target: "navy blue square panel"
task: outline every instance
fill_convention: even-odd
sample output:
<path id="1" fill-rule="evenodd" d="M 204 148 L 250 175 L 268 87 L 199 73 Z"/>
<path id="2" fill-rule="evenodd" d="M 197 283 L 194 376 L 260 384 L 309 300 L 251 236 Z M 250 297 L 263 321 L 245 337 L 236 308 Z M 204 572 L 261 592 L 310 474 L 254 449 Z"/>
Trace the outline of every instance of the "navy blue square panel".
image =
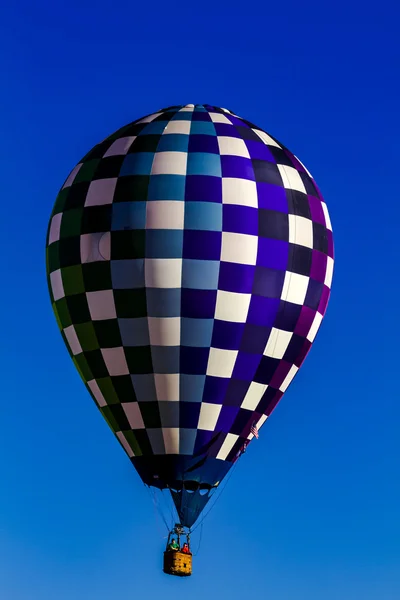
<path id="1" fill-rule="evenodd" d="M 180 428 L 189 429 L 197 429 L 198 424 L 200 415 L 201 403 L 190 402 L 180 401 L 178 405 L 179 407 L 179 424 Z"/>
<path id="2" fill-rule="evenodd" d="M 232 378 L 229 379 L 228 387 L 226 393 L 224 404 L 233 406 L 240 407 L 245 397 L 250 386 L 250 382 L 243 380 Z"/>
<path id="3" fill-rule="evenodd" d="M 255 275 L 253 285 L 253 294 L 264 296 L 271 298 L 280 298 L 283 288 L 285 276 L 285 271 L 276 270 L 263 267 L 256 267 Z"/>
<path id="4" fill-rule="evenodd" d="M 251 265 L 241 264 L 221 261 L 220 264 L 219 274 L 218 289 L 226 291 L 242 293 L 251 293 L 252 291 L 254 278 L 256 267 Z"/>
<path id="5" fill-rule="evenodd" d="M 182 374 L 201 375 L 206 374 L 209 354 L 209 348 L 181 346 L 180 351 L 180 371 Z"/>
<path id="6" fill-rule="evenodd" d="M 186 230 L 184 233 L 183 248 L 183 257 L 187 259 L 208 260 L 220 260 L 221 252 L 222 235 L 221 232 L 215 231 Z"/>
<path id="7" fill-rule="evenodd" d="M 213 202 L 222 203 L 222 179 L 214 176 L 194 175 L 187 175 L 186 177 L 185 200 L 188 202 L 192 201 L 203 202 Z"/>
<path id="8" fill-rule="evenodd" d="M 214 318 L 217 295 L 217 290 L 209 290 L 187 289 L 183 288 L 181 292 L 181 317 L 208 319 Z"/>
<path id="9" fill-rule="evenodd" d="M 219 154 L 219 150 L 218 141 L 216 136 L 200 134 L 194 135 L 189 136 L 189 141 L 188 152 L 202 152 Z"/>
<path id="10" fill-rule="evenodd" d="M 229 378 L 224 378 L 208 376 L 206 378 L 203 397 L 203 401 L 216 404 L 224 404 L 224 400 L 226 395 L 229 383 Z"/>
<path id="11" fill-rule="evenodd" d="M 240 346 L 245 326 L 245 324 L 226 321 L 215 319 L 214 324 L 211 346 L 215 348 L 219 348 L 229 350 L 238 350 Z"/>
<path id="12" fill-rule="evenodd" d="M 253 324 L 248 322 L 244 327 L 244 329 L 240 344 L 240 350 L 244 352 L 257 354 L 261 355 L 264 351 L 267 344 L 268 340 L 271 330 L 271 328 Z"/>

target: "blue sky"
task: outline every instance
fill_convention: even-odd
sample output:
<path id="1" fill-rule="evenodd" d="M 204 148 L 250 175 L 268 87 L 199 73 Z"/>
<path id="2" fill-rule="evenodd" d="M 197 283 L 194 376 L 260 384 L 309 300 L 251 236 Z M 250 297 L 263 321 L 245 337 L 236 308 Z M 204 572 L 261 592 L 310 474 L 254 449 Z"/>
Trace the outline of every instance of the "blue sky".
<path id="1" fill-rule="evenodd" d="M 0 223 L 2 246 L 0 310 L 2 314 L 1 374 L 0 597 L 6 600 L 111 600 L 118 597 L 185 595 L 193 600 L 205 597 L 240 599 L 246 595 L 277 600 L 397 600 L 400 596 L 400 465 L 398 369 L 398 271 L 399 265 L 398 142 L 400 131 L 398 114 L 399 8 L 390 2 L 285 2 L 271 6 L 265 2 L 183 4 L 76 1 L 50 3 L 39 0 L 33 4 L 22 0 L 0 8 L 0 103 L 2 216 Z M 58 189 L 69 171 L 87 150 L 121 125 L 163 106 L 195 102 L 225 106 L 270 132 L 299 156 L 315 177 L 329 205 L 336 243 L 336 263 L 331 300 L 318 340 L 290 389 L 235 471 L 225 491 L 204 524 L 193 577 L 183 581 L 163 575 L 160 568 L 164 532 L 146 490 L 86 392 L 63 345 L 49 304 L 45 275 L 44 250 L 48 218 Z"/>

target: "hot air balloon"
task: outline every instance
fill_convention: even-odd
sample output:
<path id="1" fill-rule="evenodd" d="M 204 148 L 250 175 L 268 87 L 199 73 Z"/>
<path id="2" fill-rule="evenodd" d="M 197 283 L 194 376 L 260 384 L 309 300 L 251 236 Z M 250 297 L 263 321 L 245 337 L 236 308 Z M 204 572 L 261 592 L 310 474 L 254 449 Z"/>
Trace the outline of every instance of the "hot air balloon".
<path id="1" fill-rule="evenodd" d="M 50 220 L 47 237 L 47 273 L 52 306 L 66 346 L 86 387 L 146 486 L 170 490 L 179 518 L 175 533 L 188 532 L 227 473 L 272 412 L 300 368 L 316 336 L 326 310 L 332 281 L 334 250 L 329 212 L 313 177 L 296 156 L 270 134 L 228 110 L 209 105 L 186 105 L 169 107 L 126 125 L 93 148 L 72 170 L 58 194 Z M 170 557 L 165 571 L 189 575 L 192 567 L 173 566 Z"/>

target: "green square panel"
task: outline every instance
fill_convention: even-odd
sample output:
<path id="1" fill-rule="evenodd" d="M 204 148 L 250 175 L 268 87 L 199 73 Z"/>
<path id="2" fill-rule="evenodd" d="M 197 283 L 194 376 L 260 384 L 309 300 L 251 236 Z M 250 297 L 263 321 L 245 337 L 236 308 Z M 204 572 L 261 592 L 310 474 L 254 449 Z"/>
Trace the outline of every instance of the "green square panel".
<path id="1" fill-rule="evenodd" d="M 81 230 L 82 220 L 83 208 L 75 208 L 73 209 L 67 210 L 63 213 L 62 218 L 60 230 L 60 238 L 63 238 L 80 235 Z"/>
<path id="2" fill-rule="evenodd" d="M 61 324 L 63 328 L 69 327 L 72 323 L 72 322 L 67 302 L 65 297 L 54 302 L 53 307 L 54 312 L 56 313 Z"/>
<path id="3" fill-rule="evenodd" d="M 114 299 L 118 318 L 132 318 L 147 317 L 146 288 L 140 288 L 138 289 L 114 289 Z"/>
<path id="4" fill-rule="evenodd" d="M 85 357 L 92 373 L 95 379 L 103 378 L 109 376 L 109 374 L 101 352 L 100 350 L 94 350 L 89 352 L 85 352 Z"/>
<path id="5" fill-rule="evenodd" d="M 86 293 L 81 293 L 66 297 L 67 304 L 72 322 L 74 325 L 86 323 L 91 321 L 91 317 L 87 301 Z"/>
<path id="6" fill-rule="evenodd" d="M 119 426 L 110 408 L 111 407 L 105 406 L 107 407 L 101 407 L 100 409 L 103 415 L 103 416 L 112 430 L 116 432 L 120 430 Z"/>
<path id="7" fill-rule="evenodd" d="M 99 344 L 96 335 L 94 327 L 92 322 L 88 322 L 75 325 L 75 330 L 79 341 L 84 352 L 86 352 L 99 349 Z"/>
<path id="8" fill-rule="evenodd" d="M 105 378 L 100 378 L 96 380 L 100 390 L 108 405 L 114 404 L 118 404 L 120 401 L 118 396 L 114 388 L 112 380 L 110 377 L 103 377 Z"/>
<path id="9" fill-rule="evenodd" d="M 111 231 L 111 260 L 145 258 L 146 254 L 145 255 L 146 230 L 135 230 L 131 231 Z"/>
<path id="10" fill-rule="evenodd" d="M 80 354 L 73 357 L 73 360 L 77 368 L 85 382 L 89 381 L 93 379 L 93 375 L 85 356 L 83 353 Z"/>
<path id="11" fill-rule="evenodd" d="M 117 319 L 110 319 L 106 320 L 93 321 L 93 323 L 100 349 L 101 348 L 110 348 L 121 347 L 122 343 L 118 321 Z"/>
<path id="12" fill-rule="evenodd" d="M 141 456 L 142 454 L 141 450 L 136 437 L 133 431 L 131 430 L 126 430 L 128 431 L 123 431 L 123 433 L 125 437 L 135 456 Z"/>
<path id="13" fill-rule="evenodd" d="M 124 403 L 137 401 L 136 395 L 133 387 L 132 380 L 130 375 L 123 375 L 121 376 L 114 376 L 110 379 L 112 379 L 113 386 L 118 397 L 120 402 Z"/>
<path id="14" fill-rule="evenodd" d="M 60 267 L 60 260 L 59 255 L 60 245 L 58 240 L 47 247 L 47 258 L 48 272 L 51 273 L 59 269 Z"/>
<path id="15" fill-rule="evenodd" d="M 125 354 L 130 374 L 149 374 L 153 373 L 153 368 L 151 350 L 151 346 L 139 346 L 135 347 L 125 347 Z"/>
<path id="16" fill-rule="evenodd" d="M 57 196 L 55 202 L 52 213 L 52 216 L 56 215 L 54 214 L 62 213 L 64 210 L 70 189 L 69 187 L 61 190 L 60 191 Z"/>
<path id="17" fill-rule="evenodd" d="M 84 182 L 91 181 L 94 173 L 101 159 L 92 159 L 83 163 L 83 164 L 75 178 L 74 183 Z"/>
<path id="18" fill-rule="evenodd" d="M 141 134 L 136 139 L 133 147 L 135 153 L 140 152 L 156 152 L 161 136 L 160 134 L 153 135 Z M 165 127 L 161 124 L 161 128 Z"/>
<path id="19" fill-rule="evenodd" d="M 146 428 L 162 428 L 158 402 L 141 402 L 140 405 L 140 409 L 144 423 Z"/>
<path id="20" fill-rule="evenodd" d="M 145 429 L 138 429 L 134 431 L 134 433 L 136 438 L 139 446 L 141 449 L 143 455 L 150 456 L 154 454 L 153 451 L 147 432 Z"/>
<path id="21" fill-rule="evenodd" d="M 146 175 L 132 175 L 130 176 L 123 176 L 118 178 L 114 195 L 114 202 L 146 201 L 148 196 L 148 192 L 150 180 L 150 176 Z"/>
<path id="22" fill-rule="evenodd" d="M 110 262 L 108 261 L 98 261 L 96 262 L 83 264 L 82 267 L 85 290 L 87 292 L 99 291 L 107 289 L 112 289 L 112 284 Z"/>
<path id="23" fill-rule="evenodd" d="M 83 278 L 82 269 L 81 265 L 72 266 L 63 268 L 61 272 L 65 296 L 71 296 L 76 294 L 80 294 L 85 292 L 84 282 Z"/>
<path id="24" fill-rule="evenodd" d="M 113 415 L 115 420 L 118 424 L 118 430 L 126 430 L 130 428 L 130 425 L 122 405 L 119 403 L 109 405 L 110 411 Z"/>

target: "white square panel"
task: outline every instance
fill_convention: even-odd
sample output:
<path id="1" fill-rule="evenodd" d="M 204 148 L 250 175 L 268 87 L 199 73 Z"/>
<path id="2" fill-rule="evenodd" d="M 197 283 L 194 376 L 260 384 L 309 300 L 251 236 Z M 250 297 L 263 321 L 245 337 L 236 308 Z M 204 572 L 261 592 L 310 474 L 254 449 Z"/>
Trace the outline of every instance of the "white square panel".
<path id="1" fill-rule="evenodd" d="M 80 164 L 76 165 L 69 175 L 65 182 L 63 186 L 63 189 L 67 187 L 71 186 L 77 175 L 83 164 L 84 163 L 78 163 Z"/>
<path id="2" fill-rule="evenodd" d="M 285 272 L 285 278 L 283 288 L 281 295 L 281 299 L 285 301 L 300 305 L 303 305 L 306 297 L 309 281 L 309 277 L 295 273 L 289 272 Z"/>
<path id="3" fill-rule="evenodd" d="M 130 425 L 132 429 L 143 429 L 145 428 L 143 420 L 138 402 L 133 402 L 121 403 L 126 416 Z"/>
<path id="4" fill-rule="evenodd" d="M 225 460 L 235 444 L 239 438 L 239 436 L 235 434 L 228 433 L 216 457 L 216 458 L 221 460 Z"/>
<path id="5" fill-rule="evenodd" d="M 328 256 L 327 258 L 327 262 L 325 278 L 324 284 L 329 288 L 331 288 L 332 281 L 333 275 L 333 270 L 334 262 L 332 258 Z"/>
<path id="6" fill-rule="evenodd" d="M 209 115 L 211 119 L 214 123 L 221 123 L 228 124 L 232 125 L 232 122 L 224 115 L 220 113 L 210 112 Z"/>
<path id="7" fill-rule="evenodd" d="M 283 382 L 279 388 L 280 391 L 285 392 L 287 389 L 289 385 L 298 371 L 299 370 L 297 366 L 293 365 L 292 366 Z"/>
<path id="8" fill-rule="evenodd" d="M 128 136 L 126 137 L 120 138 L 114 141 L 105 153 L 104 157 L 114 156 L 121 155 L 126 155 L 131 146 L 136 138 L 136 136 Z"/>
<path id="9" fill-rule="evenodd" d="M 258 422 L 257 423 L 257 429 L 260 430 L 260 429 L 267 419 L 268 417 L 268 415 L 262 415 Z"/>
<path id="10" fill-rule="evenodd" d="M 170 134 L 183 134 L 188 135 L 190 134 L 191 122 L 182 120 L 171 120 L 167 125 L 164 130 L 163 135 Z"/>
<path id="11" fill-rule="evenodd" d="M 184 230 L 184 215 L 185 205 L 183 201 L 153 201 L 147 202 L 146 211 L 146 229 L 171 229 Z"/>
<path id="12" fill-rule="evenodd" d="M 105 320 L 117 318 L 113 290 L 100 290 L 102 291 L 87 292 L 86 295 L 90 313 L 92 320 Z"/>
<path id="13" fill-rule="evenodd" d="M 223 378 L 230 378 L 232 375 L 238 353 L 238 350 L 230 350 L 215 348 L 211 347 L 209 355 L 206 375 L 208 375 Z"/>
<path id="14" fill-rule="evenodd" d="M 145 286 L 151 288 L 181 288 L 182 272 L 182 259 L 145 259 Z"/>
<path id="15" fill-rule="evenodd" d="M 118 347 L 114 348 L 102 348 L 101 351 L 103 358 L 110 376 L 128 375 L 129 371 L 123 347 Z"/>
<path id="16" fill-rule="evenodd" d="M 166 374 L 154 374 L 155 385 L 157 398 L 158 401 L 179 401 L 180 385 L 179 386 L 180 378 L 179 373 L 170 373 Z"/>
<path id="17" fill-rule="evenodd" d="M 304 246 L 313 249 L 313 226 L 311 220 L 301 216 L 289 214 L 289 242 L 295 244 Z"/>
<path id="18" fill-rule="evenodd" d="M 49 245 L 56 241 L 60 240 L 60 230 L 63 213 L 59 213 L 55 215 L 54 215 L 51 222 L 49 233 Z"/>
<path id="19" fill-rule="evenodd" d="M 162 114 L 163 113 L 157 112 L 159 113 L 154 113 L 143 118 L 135 123 L 135 124 L 146 123 L 152 122 L 153 120 Z"/>
<path id="20" fill-rule="evenodd" d="M 84 263 L 94 262 L 110 260 L 111 254 L 111 236 L 110 232 L 95 232 L 97 233 L 85 234 L 80 235 L 80 246 L 81 262 Z"/>
<path id="21" fill-rule="evenodd" d="M 164 441 L 165 449 L 165 454 L 179 454 L 179 428 L 162 428 L 162 432 Z"/>
<path id="22" fill-rule="evenodd" d="M 252 382 L 242 403 L 240 408 L 254 411 L 257 407 L 262 397 L 268 386 L 264 384 L 261 384 L 256 382 Z"/>
<path id="23" fill-rule="evenodd" d="M 286 351 L 292 337 L 293 333 L 278 329 L 272 328 L 266 347 L 263 354 L 270 357 L 278 359 L 282 359 Z"/>
<path id="24" fill-rule="evenodd" d="M 258 238 L 255 236 L 245 234 L 226 232 L 222 232 L 221 261 L 230 262 L 238 264 L 256 265 L 258 246 Z"/>
<path id="25" fill-rule="evenodd" d="M 95 379 L 88 381 L 88 385 L 99 407 L 103 407 L 108 405 L 107 404 L 101 391 Z"/>
<path id="26" fill-rule="evenodd" d="M 210 431 L 214 431 L 223 405 L 202 402 L 200 412 L 199 420 L 197 428 L 198 429 Z"/>
<path id="27" fill-rule="evenodd" d="M 244 140 L 235 137 L 225 136 L 218 136 L 218 143 L 221 156 L 222 155 L 230 155 L 248 158 L 250 158 L 250 155 Z"/>
<path id="28" fill-rule="evenodd" d="M 155 152 L 154 159 L 151 171 L 152 175 L 167 174 L 186 175 L 187 167 L 187 152 L 182 152 L 167 151 L 163 152 Z"/>
<path id="29" fill-rule="evenodd" d="M 322 207 L 325 219 L 326 228 L 331 231 L 332 231 L 332 226 L 331 222 L 330 217 L 327 206 L 325 202 L 321 202 Z"/>
<path id="30" fill-rule="evenodd" d="M 311 342 L 313 342 L 315 338 L 321 324 L 323 317 L 321 313 L 317 312 L 316 312 L 312 325 L 307 336 L 307 339 Z"/>
<path id="31" fill-rule="evenodd" d="M 117 182 L 117 178 L 109 178 L 105 179 L 95 180 L 90 183 L 88 191 L 86 196 L 85 203 L 85 207 L 90 206 L 96 206 L 110 204 L 113 202 L 114 194 Z"/>
<path id="32" fill-rule="evenodd" d="M 280 148 L 282 147 L 266 133 L 262 131 L 256 129 L 252 129 L 252 130 L 266 145 L 273 146 Z"/>
<path id="33" fill-rule="evenodd" d="M 50 280 L 53 296 L 55 301 L 59 300 L 65 296 L 62 279 L 61 272 L 60 268 L 50 274 Z"/>
<path id="34" fill-rule="evenodd" d="M 255 208 L 258 208 L 258 195 L 256 182 L 244 179 L 236 178 L 222 178 L 222 198 L 223 204 L 231 204 L 247 206 Z"/>
<path id="35" fill-rule="evenodd" d="M 122 431 L 118 431 L 117 433 L 116 431 L 116 435 L 124 449 L 130 458 L 132 458 L 135 456 L 133 451 L 125 437 Z"/>
<path id="36" fill-rule="evenodd" d="M 148 317 L 148 321 L 150 344 L 156 346 L 180 346 L 180 325 L 181 321 L 180 317 L 160 318 Z"/>
<path id="37" fill-rule="evenodd" d="M 73 325 L 71 325 L 63 330 L 64 335 L 65 334 L 67 341 L 72 353 L 74 356 L 83 352 L 82 348 Z"/>
<path id="38" fill-rule="evenodd" d="M 301 192 L 305 194 L 307 193 L 303 182 L 298 171 L 294 168 L 289 166 L 283 165 L 278 164 L 277 166 L 283 181 L 284 186 L 286 189 L 290 189 Z"/>
<path id="39" fill-rule="evenodd" d="M 245 323 L 247 318 L 251 298 L 251 294 L 242 294 L 233 292 L 218 290 L 215 313 L 215 318 L 220 320 L 241 323 Z"/>

